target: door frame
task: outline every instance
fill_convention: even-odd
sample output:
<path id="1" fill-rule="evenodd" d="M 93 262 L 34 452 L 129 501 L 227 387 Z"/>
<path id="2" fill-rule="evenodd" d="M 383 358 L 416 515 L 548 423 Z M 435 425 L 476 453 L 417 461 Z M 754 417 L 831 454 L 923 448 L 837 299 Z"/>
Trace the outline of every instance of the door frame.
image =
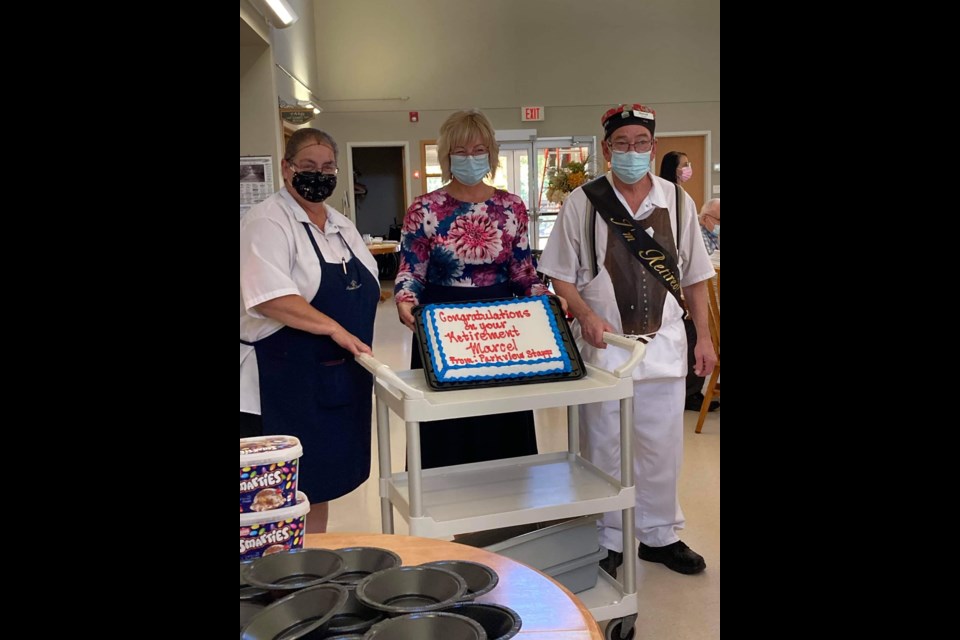
<path id="1" fill-rule="evenodd" d="M 412 201 L 411 197 L 412 189 L 410 174 L 408 170 L 409 165 L 409 141 L 374 141 L 372 142 L 347 142 L 346 148 L 347 152 L 347 190 L 344 201 L 349 211 L 343 212 L 355 225 L 357 224 L 356 213 L 356 201 L 354 189 L 354 174 L 352 153 L 354 148 L 375 147 L 402 147 L 402 167 L 404 194 L 403 210 L 406 211 Z"/>
<path id="2" fill-rule="evenodd" d="M 704 185 L 705 190 L 704 199 L 704 204 L 714 197 L 713 191 L 712 172 L 713 163 L 712 158 L 712 133 L 709 129 L 699 131 L 679 131 L 661 132 L 656 134 L 656 138 L 684 137 L 695 136 L 704 136 L 704 157 L 705 159 L 703 171 Z M 657 167 L 659 170 L 659 161 Z"/>

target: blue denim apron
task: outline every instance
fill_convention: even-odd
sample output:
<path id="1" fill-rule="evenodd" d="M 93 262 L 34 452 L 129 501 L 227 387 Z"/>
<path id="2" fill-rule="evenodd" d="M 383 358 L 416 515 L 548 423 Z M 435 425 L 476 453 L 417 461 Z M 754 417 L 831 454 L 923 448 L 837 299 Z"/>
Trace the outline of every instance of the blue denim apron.
<path id="1" fill-rule="evenodd" d="M 304 452 L 299 465 L 299 490 L 304 492 L 311 503 L 325 502 L 346 494 L 362 484 L 369 477 L 371 453 L 371 406 L 372 376 L 355 361 L 352 355 L 327 336 L 322 336 L 285 326 L 275 333 L 254 343 L 258 365 L 263 433 L 293 435 L 300 439 Z M 351 251 L 349 262 L 331 264 L 324 260 L 308 223 L 303 223 L 321 265 L 321 284 L 310 305 L 337 322 L 367 345 L 372 345 L 375 314 L 380 295 L 379 282 Z"/>

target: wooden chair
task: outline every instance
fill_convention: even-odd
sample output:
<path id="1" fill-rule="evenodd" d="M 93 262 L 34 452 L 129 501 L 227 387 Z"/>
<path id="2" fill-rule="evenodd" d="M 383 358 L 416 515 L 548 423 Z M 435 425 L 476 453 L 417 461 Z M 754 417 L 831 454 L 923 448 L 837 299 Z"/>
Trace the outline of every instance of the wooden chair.
<path id="1" fill-rule="evenodd" d="M 720 272 L 717 268 L 717 277 L 706 281 L 708 297 L 708 325 L 717 356 L 717 362 L 711 375 L 704 393 L 704 398 L 700 411 L 695 431 L 697 434 L 701 433 L 702 427 L 709 409 L 710 402 L 715 397 L 719 399 L 720 386 L 718 381 L 720 373 L 720 316 L 719 293 L 719 284 Z"/>

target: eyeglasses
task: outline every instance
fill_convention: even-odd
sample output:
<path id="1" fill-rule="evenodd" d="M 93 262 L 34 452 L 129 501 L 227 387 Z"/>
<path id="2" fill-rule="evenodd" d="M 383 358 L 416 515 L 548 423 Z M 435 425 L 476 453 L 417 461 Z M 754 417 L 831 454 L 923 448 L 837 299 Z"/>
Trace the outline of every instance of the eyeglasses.
<path id="1" fill-rule="evenodd" d="M 294 170 L 300 173 L 311 173 L 320 172 L 329 175 L 337 175 L 339 170 L 336 164 L 330 163 L 325 163 L 319 167 L 313 162 L 308 161 L 299 166 L 289 161 L 290 166 L 294 168 Z"/>
<path id="2" fill-rule="evenodd" d="M 637 152 L 645 152 L 651 150 L 653 143 L 653 139 L 648 140 L 643 140 L 632 143 L 622 140 L 608 142 L 608 145 L 614 150 L 618 152 L 626 152 L 630 150 L 633 150 Z"/>
<path id="3" fill-rule="evenodd" d="M 464 147 L 458 147 L 450 151 L 451 155 L 472 156 L 476 156 L 483 155 L 489 153 L 488 149 L 486 147 L 481 145 L 469 150 Z"/>

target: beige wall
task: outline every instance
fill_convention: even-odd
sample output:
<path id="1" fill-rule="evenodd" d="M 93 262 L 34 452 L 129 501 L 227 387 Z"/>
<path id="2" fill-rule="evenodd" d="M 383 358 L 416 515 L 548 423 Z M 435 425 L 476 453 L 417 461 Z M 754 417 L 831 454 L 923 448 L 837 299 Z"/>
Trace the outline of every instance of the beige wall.
<path id="1" fill-rule="evenodd" d="M 406 96 L 419 110 L 456 108 L 468 103 L 481 107 L 503 107 L 524 104 L 570 105 L 606 103 L 626 99 L 625 93 L 645 102 L 698 102 L 719 100 L 719 1 L 713 0 L 405 0 L 322 0 L 317 29 L 318 57 L 326 63 L 319 70 L 325 100 Z M 350 104 L 350 110 L 376 110 L 384 106 Z M 344 111 L 332 102 L 331 110 Z"/>
<path id="2" fill-rule="evenodd" d="M 322 98 L 317 73 L 315 10 L 318 5 L 312 0 L 288 0 L 301 19 L 288 28 L 272 30 L 273 50 L 274 60 L 316 92 L 318 98 Z M 287 104 L 295 104 L 297 100 L 309 100 L 308 90 L 278 69 L 277 74 L 277 93 Z"/>
<path id="3" fill-rule="evenodd" d="M 275 58 L 312 87 L 325 111 L 309 124 L 330 132 L 341 146 L 340 166 L 346 167 L 346 142 L 409 140 L 412 170 L 420 166 L 419 140 L 435 138 L 440 124 L 454 110 L 465 107 L 483 108 L 497 129 L 536 128 L 541 136 L 602 135 L 599 119 L 604 110 L 614 103 L 640 101 L 658 110 L 658 132 L 711 131 L 711 163 L 720 162 L 720 2 L 716 0 L 383 0 L 290 0 L 302 17 L 299 23 L 285 30 L 273 30 Z M 546 121 L 526 123 L 520 121 L 521 105 L 545 105 Z M 277 92 L 282 98 L 294 83 L 278 71 Z M 348 176 L 341 175 L 341 185 L 329 201 L 339 209 Z M 317 54 L 311 63 L 299 55 L 313 46 Z M 407 112 L 419 111 L 420 123 L 410 124 Z M 302 28 L 313 23 L 312 42 Z M 712 173 L 713 185 L 719 185 L 719 173 Z"/>
<path id="4" fill-rule="evenodd" d="M 279 163 L 283 150 L 283 143 L 279 113 L 279 100 L 291 105 L 310 98 L 308 90 L 273 65 L 279 64 L 317 92 L 314 16 L 314 0 L 288 0 L 301 19 L 286 29 L 273 29 L 249 2 L 240 0 L 241 35 L 240 60 L 240 155 L 272 155 L 276 188 L 282 186 Z M 318 126 L 316 121 L 303 126 Z"/>
<path id="5" fill-rule="evenodd" d="M 277 105 L 273 89 L 272 63 L 269 49 L 265 42 L 260 44 L 249 44 L 240 46 L 240 155 L 272 155 L 276 165 Z M 253 43 L 258 36 L 241 20 L 241 31 L 247 28 L 248 41 Z"/>
<path id="6" fill-rule="evenodd" d="M 319 84 L 324 112 L 312 124 L 331 132 L 339 143 L 379 140 L 410 140 L 412 169 L 420 167 L 419 140 L 436 137 L 439 126 L 452 111 L 464 107 L 481 107 L 498 129 L 536 128 L 540 136 L 601 135 L 600 116 L 613 103 L 638 101 L 653 107 L 658 112 L 658 132 L 712 131 L 711 163 L 720 160 L 719 0 L 711 0 L 435 0 L 323 0 L 319 3 L 316 25 Z M 545 105 L 546 121 L 524 123 L 520 119 L 521 105 Z M 407 112 L 419 111 L 420 123 L 410 124 Z M 339 189 L 330 202 L 341 203 L 343 189 Z M 719 174 L 713 173 L 713 184 L 719 185 Z"/>

